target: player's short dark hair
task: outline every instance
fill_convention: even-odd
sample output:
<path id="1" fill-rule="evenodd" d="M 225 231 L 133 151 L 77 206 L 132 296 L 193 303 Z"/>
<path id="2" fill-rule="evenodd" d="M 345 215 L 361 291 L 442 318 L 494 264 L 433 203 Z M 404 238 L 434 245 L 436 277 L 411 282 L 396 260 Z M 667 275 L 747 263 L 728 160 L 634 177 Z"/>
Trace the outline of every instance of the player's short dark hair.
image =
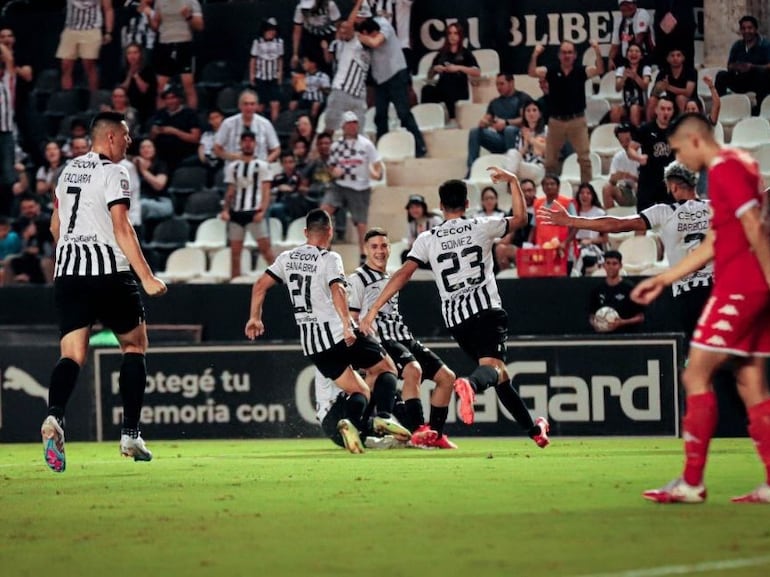
<path id="1" fill-rule="evenodd" d="M 364 238 L 364 242 L 368 241 L 371 238 L 378 236 L 382 236 L 387 237 L 389 236 L 387 232 L 384 228 L 378 227 L 373 227 L 368 230 L 365 234 Z"/>
<path id="2" fill-rule="evenodd" d="M 673 137 L 682 127 L 688 126 L 696 126 L 701 132 L 713 134 L 713 127 L 710 122 L 710 120 L 700 113 L 691 112 L 682 114 L 676 117 L 669 126 L 667 133 L 669 138 Z"/>
<path id="3" fill-rule="evenodd" d="M 460 210 L 466 207 L 468 196 L 467 185 L 464 181 L 457 179 L 450 179 L 441 184 L 439 188 L 439 196 L 441 203 L 446 210 Z"/>
<path id="4" fill-rule="evenodd" d="M 95 131 L 104 126 L 109 125 L 118 125 L 125 121 L 125 115 L 121 113 L 113 111 L 104 111 L 95 115 L 91 122 L 90 131 L 93 136 Z"/>
<path id="5" fill-rule="evenodd" d="M 752 24 L 755 28 L 759 28 L 759 24 L 758 19 L 751 15 L 744 15 L 739 21 L 739 26 L 743 24 L 744 22 L 748 22 Z"/>
<path id="6" fill-rule="evenodd" d="M 363 32 L 365 34 L 369 34 L 381 31 L 381 29 L 378 23 L 372 18 L 367 18 L 367 19 L 355 25 L 355 30 L 359 32 Z"/>
<path id="7" fill-rule="evenodd" d="M 605 252 L 603 256 L 605 261 L 608 259 L 615 259 L 622 263 L 622 255 L 619 251 L 615 250 L 609 250 Z"/>
<path id="8" fill-rule="evenodd" d="M 306 229 L 310 232 L 317 232 L 328 231 L 331 227 L 331 218 L 327 212 L 320 208 L 316 208 L 308 212 L 306 216 Z"/>

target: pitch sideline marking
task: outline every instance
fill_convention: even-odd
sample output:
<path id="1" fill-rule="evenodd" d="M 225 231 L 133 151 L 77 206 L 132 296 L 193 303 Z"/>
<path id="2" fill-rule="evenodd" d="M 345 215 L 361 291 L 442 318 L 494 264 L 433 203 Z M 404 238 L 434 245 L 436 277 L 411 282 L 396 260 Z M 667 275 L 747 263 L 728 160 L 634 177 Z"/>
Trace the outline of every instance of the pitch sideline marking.
<path id="1" fill-rule="evenodd" d="M 578 577 L 662 577 L 670 575 L 686 575 L 696 573 L 701 573 L 711 571 L 723 571 L 741 568 L 770 565 L 770 556 L 761 556 L 761 557 L 705 562 L 688 565 L 674 565 L 651 568 L 608 573 L 602 573 L 583 575 Z"/>

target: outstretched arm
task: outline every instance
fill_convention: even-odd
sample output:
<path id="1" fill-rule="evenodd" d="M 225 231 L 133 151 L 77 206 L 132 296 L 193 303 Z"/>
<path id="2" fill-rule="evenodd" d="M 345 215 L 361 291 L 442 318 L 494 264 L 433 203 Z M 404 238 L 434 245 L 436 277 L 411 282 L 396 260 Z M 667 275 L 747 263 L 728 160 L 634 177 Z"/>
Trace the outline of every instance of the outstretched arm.
<path id="1" fill-rule="evenodd" d="M 575 229 L 590 230 L 602 233 L 611 233 L 648 230 L 644 220 L 638 214 L 625 217 L 613 217 L 609 216 L 593 217 L 585 217 L 573 216 L 567 213 L 566 209 L 556 202 L 549 208 L 543 207 L 538 210 L 537 217 L 538 221 L 544 224 L 571 227 Z"/>
<path id="2" fill-rule="evenodd" d="M 379 310 L 398 292 L 404 287 L 418 268 L 418 264 L 412 260 L 407 260 L 392 276 L 380 293 L 378 297 L 360 323 L 360 330 L 365 334 L 374 334 L 373 324 Z"/>

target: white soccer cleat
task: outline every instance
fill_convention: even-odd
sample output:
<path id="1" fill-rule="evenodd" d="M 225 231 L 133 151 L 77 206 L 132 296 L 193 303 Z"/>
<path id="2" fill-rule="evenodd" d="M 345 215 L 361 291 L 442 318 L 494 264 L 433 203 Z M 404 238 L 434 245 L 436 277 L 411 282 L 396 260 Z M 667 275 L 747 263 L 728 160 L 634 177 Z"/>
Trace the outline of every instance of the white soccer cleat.
<path id="1" fill-rule="evenodd" d="M 364 444 L 367 449 L 380 450 L 407 448 L 407 443 L 398 440 L 392 435 L 386 435 L 381 437 L 371 436 L 365 437 Z"/>
<path id="2" fill-rule="evenodd" d="M 391 415 L 384 414 L 381 416 L 374 416 L 372 423 L 372 427 L 374 432 L 379 435 L 393 435 L 397 440 L 405 442 L 409 441 L 412 435 L 411 432 L 402 425 Z"/>
<path id="3" fill-rule="evenodd" d="M 125 434 L 121 434 L 120 451 L 122 456 L 133 458 L 134 461 L 143 461 L 147 462 L 152 460 L 152 452 L 147 448 L 140 434 L 135 438 Z"/>
<path id="4" fill-rule="evenodd" d="M 686 483 L 681 477 L 672 481 L 660 489 L 646 490 L 642 495 L 645 499 L 656 502 L 665 504 L 674 503 L 680 503 L 695 504 L 705 502 L 707 495 L 706 489 L 702 484 L 697 486 L 692 486 Z"/>
<path id="5" fill-rule="evenodd" d="M 763 483 L 749 493 L 744 495 L 732 498 L 731 501 L 735 503 L 763 503 L 770 504 L 770 484 L 766 483 Z"/>

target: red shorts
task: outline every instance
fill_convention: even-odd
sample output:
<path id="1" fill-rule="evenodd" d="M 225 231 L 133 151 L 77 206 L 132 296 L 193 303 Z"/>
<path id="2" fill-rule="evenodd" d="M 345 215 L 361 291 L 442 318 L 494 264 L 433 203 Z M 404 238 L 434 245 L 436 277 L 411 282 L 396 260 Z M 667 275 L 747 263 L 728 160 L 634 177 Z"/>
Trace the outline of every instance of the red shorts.
<path id="1" fill-rule="evenodd" d="M 712 293 L 700 317 L 690 345 L 697 348 L 739 356 L 770 356 L 770 293 L 766 291 L 745 293 Z"/>

